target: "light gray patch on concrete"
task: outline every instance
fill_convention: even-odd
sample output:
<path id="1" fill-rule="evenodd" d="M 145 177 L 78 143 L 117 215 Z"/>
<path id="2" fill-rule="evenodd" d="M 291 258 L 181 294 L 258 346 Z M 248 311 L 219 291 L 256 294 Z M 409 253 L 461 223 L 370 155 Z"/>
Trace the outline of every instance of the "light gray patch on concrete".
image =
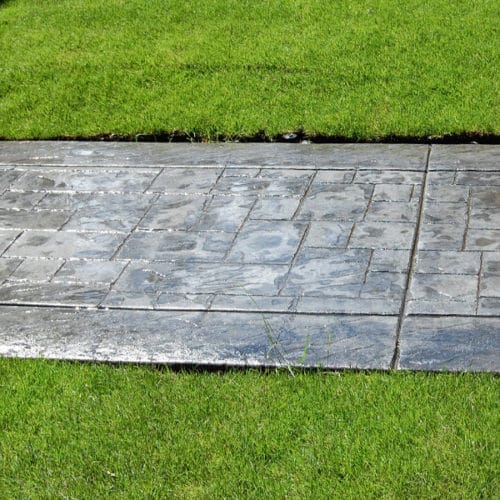
<path id="1" fill-rule="evenodd" d="M 426 192 L 426 200 L 430 202 L 441 203 L 463 203 L 467 202 L 469 195 L 469 190 L 468 186 L 456 185 L 452 185 L 453 179 L 450 180 L 450 184 L 439 183 L 440 179 L 435 179 L 438 173 L 429 173 L 429 181 Z"/>
<path id="2" fill-rule="evenodd" d="M 418 207 L 417 203 L 411 203 L 378 201 L 374 201 L 370 205 L 365 217 L 365 221 L 375 221 L 386 222 L 390 221 L 399 222 L 411 222 L 415 220 L 417 215 Z"/>
<path id="3" fill-rule="evenodd" d="M 249 221 L 238 235 L 234 244 L 228 257 L 228 262 L 283 264 L 290 263 L 298 247 L 306 228 L 306 224 L 297 222 L 283 221 Z"/>
<path id="4" fill-rule="evenodd" d="M 118 170 L 104 170 L 100 169 L 84 170 L 33 170 L 26 170 L 23 175 L 14 184 L 11 190 L 53 192 L 126 192 L 143 193 L 157 175 L 157 171 L 142 171 L 139 176 L 134 171 Z"/>
<path id="5" fill-rule="evenodd" d="M 54 259 L 50 260 L 44 259 L 27 259 L 22 262 L 9 279 L 15 281 L 47 282 L 51 280 L 57 271 L 63 264 L 65 260 L 59 259 Z"/>
<path id="6" fill-rule="evenodd" d="M 383 201 L 388 202 L 409 202 L 412 198 L 414 191 L 414 185 L 396 184 L 376 184 L 374 188 L 373 196 L 373 200 L 377 202 Z"/>
<path id="7" fill-rule="evenodd" d="M 201 261 L 222 262 L 225 253 L 229 248 L 234 237 L 231 233 L 217 232 L 175 232 L 163 231 L 159 232 L 134 232 L 116 255 L 118 259 L 141 259 L 153 261 Z"/>
<path id="8" fill-rule="evenodd" d="M 194 228 L 201 231 L 209 230 L 213 230 L 231 232 L 236 232 L 240 227 L 248 215 L 253 205 L 255 200 L 250 197 L 220 196 L 214 196 L 209 202 L 205 210 L 196 224 Z"/>
<path id="9" fill-rule="evenodd" d="M 500 250 L 500 229 L 496 230 L 480 229 L 471 228 L 468 232 L 466 249 L 469 250 L 497 251 Z"/>
<path id="10" fill-rule="evenodd" d="M 376 298 L 386 298 L 396 300 L 403 300 L 406 278 L 406 274 L 401 273 L 379 272 L 370 272 L 366 277 L 366 281 L 362 287 L 360 296 L 367 299 Z"/>
<path id="11" fill-rule="evenodd" d="M 27 229 L 36 230 L 56 230 L 62 227 L 72 214 L 68 212 L 54 212 L 47 210 L 36 211 L 16 210 L 0 209 L 0 227 L 6 229 L 18 229 L 23 230 Z"/>
<path id="12" fill-rule="evenodd" d="M 425 204 L 424 217 L 424 224 L 457 224 L 464 228 L 467 211 L 467 205 L 464 203 L 434 203 L 430 202 Z"/>
<path id="13" fill-rule="evenodd" d="M 204 205 L 208 198 L 203 196 L 167 195 L 161 195 L 151 208 L 146 215 L 140 222 L 138 227 L 142 230 L 165 230 L 169 229 L 182 230 L 188 230 L 194 227 L 201 216 Z"/>
<path id="14" fill-rule="evenodd" d="M 500 318 L 428 317 L 421 317 L 411 316 L 404 321 L 401 337 L 401 351 L 400 368 L 415 370 L 451 371 L 500 371 Z"/>
<path id="15" fill-rule="evenodd" d="M 49 306 L 71 306 L 82 307 L 97 306 L 104 298 L 108 292 L 108 287 L 103 285 L 97 285 L 91 286 L 87 285 L 47 282 L 42 282 L 38 283 L 30 281 L 31 282 L 7 282 L 0 286 L 0 303 L 40 305 Z"/>
<path id="16" fill-rule="evenodd" d="M 317 184 L 313 183 L 310 194 L 303 203 L 297 218 L 300 220 L 326 220 L 349 221 L 356 221 L 362 219 L 371 196 L 372 190 L 370 186 L 349 185 L 345 186 L 339 185 Z"/>
<path id="17" fill-rule="evenodd" d="M 398 250 L 374 249 L 370 264 L 370 270 L 374 272 L 385 272 L 406 273 L 409 267 L 410 251 L 408 250 Z"/>
<path id="18" fill-rule="evenodd" d="M 300 197 L 276 197 L 259 198 L 256 203 L 250 215 L 250 219 L 257 220 L 291 220 L 300 203 Z"/>
<path id="19" fill-rule="evenodd" d="M 415 299 L 444 301 L 451 300 L 468 301 L 472 302 L 476 300 L 478 280 L 476 276 L 441 274 L 415 274 L 410 291 L 411 298 Z"/>
<path id="20" fill-rule="evenodd" d="M 316 247 L 337 248 L 345 248 L 352 230 L 353 223 L 341 223 L 329 221 L 313 221 L 310 226 L 310 229 L 306 238 L 305 243 L 306 246 Z"/>
<path id="21" fill-rule="evenodd" d="M 5 191 L 0 197 L 0 209 L 32 210 L 45 195 L 45 193 L 31 192 L 19 192 Z"/>
<path id="22" fill-rule="evenodd" d="M 85 258 L 106 259 L 111 257 L 115 252 L 124 239 L 124 235 L 110 234 L 37 231 L 30 231 L 22 234 L 6 252 L 6 256 L 21 257 L 69 258 Z"/>
<path id="23" fill-rule="evenodd" d="M 460 251 L 462 247 L 465 228 L 463 223 L 459 223 L 455 224 L 423 224 L 420 229 L 419 246 L 419 250 L 449 250 Z"/>
<path id="24" fill-rule="evenodd" d="M 122 262 L 79 260 L 71 260 L 64 263 L 55 276 L 53 280 L 55 282 L 91 284 L 110 284 L 116 280 L 125 267 L 126 263 Z"/>
<path id="25" fill-rule="evenodd" d="M 428 251 L 422 250 L 418 252 L 416 271 L 418 273 L 445 274 L 453 274 L 478 275 L 480 266 L 480 260 L 481 254 L 478 252 L 440 251 Z"/>
<path id="26" fill-rule="evenodd" d="M 396 249 L 411 249 L 413 240 L 413 236 L 415 225 L 411 223 L 395 222 L 360 222 L 355 225 L 349 244 L 350 248 Z"/>
<path id="27" fill-rule="evenodd" d="M 222 172 L 222 168 L 208 168 L 204 169 L 186 168 L 168 168 L 163 171 L 156 179 L 147 192 L 158 193 L 181 194 L 208 194 L 213 187 L 218 178 Z"/>

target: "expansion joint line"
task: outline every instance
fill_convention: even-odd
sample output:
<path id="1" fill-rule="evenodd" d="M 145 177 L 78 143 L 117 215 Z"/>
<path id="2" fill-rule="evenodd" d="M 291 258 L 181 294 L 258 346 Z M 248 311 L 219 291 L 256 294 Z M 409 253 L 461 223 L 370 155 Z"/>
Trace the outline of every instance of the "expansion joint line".
<path id="1" fill-rule="evenodd" d="M 398 368 L 400 357 L 400 352 L 401 332 L 404 320 L 406 316 L 409 296 L 411 286 L 416 265 L 421 226 L 423 220 L 425 197 L 427 190 L 427 185 L 431 152 L 432 152 L 432 145 L 428 145 L 428 149 L 420 194 L 419 207 L 416 223 L 415 231 L 412 244 L 408 270 L 402 302 L 400 309 L 396 331 L 396 336 L 394 353 L 392 358 L 390 367 L 394 370 Z"/>

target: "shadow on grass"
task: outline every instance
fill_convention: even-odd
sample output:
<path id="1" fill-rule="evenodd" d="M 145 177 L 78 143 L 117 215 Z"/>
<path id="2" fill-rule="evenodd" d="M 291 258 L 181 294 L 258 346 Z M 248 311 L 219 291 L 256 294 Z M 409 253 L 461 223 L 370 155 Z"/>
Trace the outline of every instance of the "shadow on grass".
<path id="1" fill-rule="evenodd" d="M 299 130 L 294 132 L 275 135 L 269 135 L 264 131 L 260 131 L 253 135 L 246 136 L 218 134 L 211 136 L 206 136 L 181 131 L 168 132 L 125 134 L 107 133 L 92 135 L 53 136 L 40 139 L 29 137 L 18 137 L 14 140 L 44 140 L 77 141 L 133 142 L 168 142 L 172 143 L 227 142 L 250 143 L 299 143 L 306 142 L 320 144 L 365 143 L 390 143 L 431 144 L 458 144 L 471 143 L 500 145 L 500 135 L 492 133 L 468 132 L 429 136 L 403 136 L 395 135 L 365 138 L 361 137 L 332 136 L 319 134 L 311 135 Z M 0 141 L 12 140 L 0 135 Z M 13 0 L 0 0 L 0 8 L 3 2 L 9 2 Z"/>

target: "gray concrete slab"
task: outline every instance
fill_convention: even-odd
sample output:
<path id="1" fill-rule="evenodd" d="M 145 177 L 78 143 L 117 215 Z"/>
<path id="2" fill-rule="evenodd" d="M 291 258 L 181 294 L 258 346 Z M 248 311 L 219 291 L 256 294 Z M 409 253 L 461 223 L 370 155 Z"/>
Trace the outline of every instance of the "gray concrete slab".
<path id="1" fill-rule="evenodd" d="M 9 356 L 214 365 L 313 366 L 344 368 L 500 371 L 500 170 L 495 146 L 465 145 L 461 146 L 390 144 L 178 144 L 50 142 L 0 142 L 0 355 Z"/>
<path id="2" fill-rule="evenodd" d="M 311 168 L 328 169 L 332 167 L 343 169 L 357 168 L 363 170 L 381 169 L 386 170 L 424 170 L 428 147 L 424 145 L 390 144 L 327 144 L 310 146 L 306 144 L 262 144 L 214 143 L 210 144 L 166 143 L 68 142 L 48 141 L 2 142 L 0 165 L 11 166 L 57 166 L 96 167 L 102 169 L 119 167 L 207 166 L 211 168 L 218 166 L 254 167 L 265 168 L 295 166 L 304 169 Z"/>

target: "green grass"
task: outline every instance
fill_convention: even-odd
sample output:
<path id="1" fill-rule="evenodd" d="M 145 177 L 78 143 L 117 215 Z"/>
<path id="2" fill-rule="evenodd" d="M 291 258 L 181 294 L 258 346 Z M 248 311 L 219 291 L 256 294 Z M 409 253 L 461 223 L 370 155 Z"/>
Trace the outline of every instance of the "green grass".
<path id="1" fill-rule="evenodd" d="M 298 373 L 294 378 L 287 372 L 178 373 L 141 367 L 0 359 L 0 498 L 92 498 L 109 496 L 133 498 L 374 498 L 498 498 L 498 423 L 499 379 L 492 374 L 358 373 Z"/>
<path id="2" fill-rule="evenodd" d="M 0 3 L 0 137 L 12 139 L 68 137 L 113 134 L 131 136 L 135 134 L 184 132 L 193 138 L 251 136 L 261 131 L 270 136 L 300 129 L 311 135 L 343 136 L 355 140 L 400 136 L 423 136 L 466 133 L 499 135 L 499 92 L 498 88 L 499 39 L 497 34 L 498 2 L 491 0 L 407 0 L 182 0 L 43 0 L 9 0 Z"/>

